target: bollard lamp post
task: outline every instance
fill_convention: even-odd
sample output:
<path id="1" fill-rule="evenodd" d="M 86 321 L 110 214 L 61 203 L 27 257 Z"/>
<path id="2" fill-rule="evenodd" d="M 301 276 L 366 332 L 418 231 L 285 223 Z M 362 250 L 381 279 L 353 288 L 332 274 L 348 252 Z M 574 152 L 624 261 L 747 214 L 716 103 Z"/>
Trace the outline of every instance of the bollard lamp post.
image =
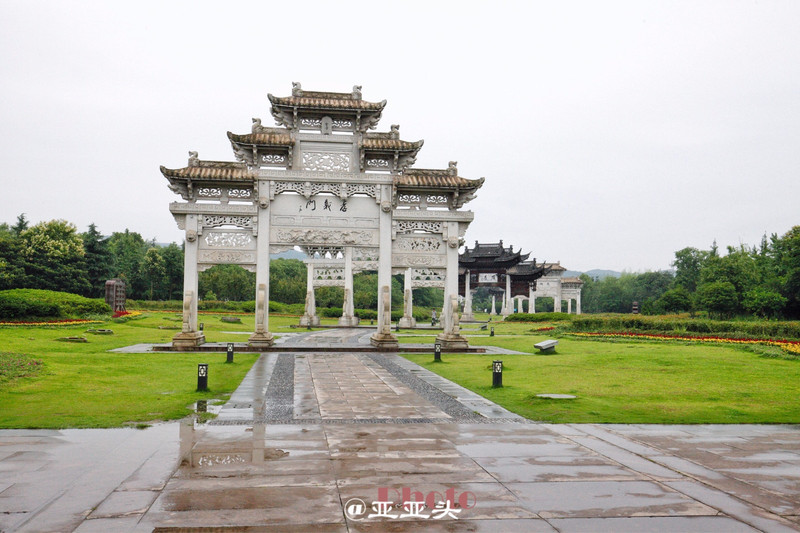
<path id="1" fill-rule="evenodd" d="M 503 364 L 501 360 L 495 360 L 492 365 L 493 371 L 492 385 L 494 388 L 503 387 L 502 380 L 502 372 Z"/>
<path id="2" fill-rule="evenodd" d="M 208 391 L 208 364 L 198 364 L 197 377 L 197 391 Z"/>

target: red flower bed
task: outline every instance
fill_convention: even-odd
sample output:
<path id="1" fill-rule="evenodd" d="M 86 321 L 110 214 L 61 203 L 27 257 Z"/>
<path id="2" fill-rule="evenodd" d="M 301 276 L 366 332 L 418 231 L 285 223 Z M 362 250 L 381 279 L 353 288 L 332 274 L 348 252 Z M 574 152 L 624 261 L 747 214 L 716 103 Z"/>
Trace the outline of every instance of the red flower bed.
<path id="1" fill-rule="evenodd" d="M 717 343 L 724 344 L 761 344 L 777 346 L 792 354 L 800 355 L 800 341 L 792 341 L 781 339 L 730 338 L 714 336 L 694 336 L 671 334 L 649 333 L 619 332 L 602 333 L 596 332 L 580 332 L 571 334 L 580 337 L 611 338 L 627 338 L 653 340 L 675 340 L 695 342 Z"/>

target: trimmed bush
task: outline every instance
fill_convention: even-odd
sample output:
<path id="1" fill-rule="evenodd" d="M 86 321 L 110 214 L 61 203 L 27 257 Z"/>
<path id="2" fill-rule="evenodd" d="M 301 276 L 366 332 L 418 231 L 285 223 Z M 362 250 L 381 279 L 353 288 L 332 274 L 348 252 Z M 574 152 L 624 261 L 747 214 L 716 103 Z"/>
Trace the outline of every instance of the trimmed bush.
<path id="1" fill-rule="evenodd" d="M 505 318 L 505 321 L 520 322 L 545 322 L 570 321 L 577 315 L 572 315 L 567 313 L 557 312 L 547 312 L 543 313 L 514 313 Z"/>
<path id="2" fill-rule="evenodd" d="M 729 321 L 701 319 L 674 318 L 660 316 L 622 315 L 615 315 L 583 316 L 573 318 L 569 327 L 570 331 L 587 332 L 663 332 L 709 334 L 724 336 L 746 336 L 760 338 L 777 338 L 800 339 L 800 322 L 755 320 L 749 321 L 729 320 Z"/>
<path id="3" fill-rule="evenodd" d="M 0 318 L 7 319 L 40 318 L 71 317 L 82 316 L 89 314 L 105 314 L 111 311 L 109 306 L 102 299 L 92 299 L 73 294 L 61 292 L 35 289 L 13 289 L 0 292 Z"/>

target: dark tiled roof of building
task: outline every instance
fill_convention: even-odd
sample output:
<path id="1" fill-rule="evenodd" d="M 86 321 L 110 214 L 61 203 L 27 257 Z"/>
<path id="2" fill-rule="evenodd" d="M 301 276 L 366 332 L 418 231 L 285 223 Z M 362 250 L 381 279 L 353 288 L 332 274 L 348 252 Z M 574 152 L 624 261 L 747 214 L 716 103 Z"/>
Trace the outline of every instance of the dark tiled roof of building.
<path id="1" fill-rule="evenodd" d="M 180 169 L 169 169 L 163 166 L 159 168 L 165 177 L 170 178 L 203 180 L 234 181 L 252 181 L 258 174 L 248 169 L 244 163 L 232 162 L 204 161 L 196 161 L 196 163 Z"/>
<path id="2" fill-rule="evenodd" d="M 305 91 L 303 96 L 277 97 L 271 94 L 267 94 L 272 106 L 281 106 L 320 109 L 343 110 L 382 111 L 386 104 L 386 100 L 379 102 L 370 102 L 358 99 L 353 99 L 351 95 L 340 93 L 316 93 Z"/>
<path id="3" fill-rule="evenodd" d="M 475 247 L 471 249 L 466 247 L 464 252 L 459 255 L 459 262 L 472 262 L 478 260 L 492 259 L 498 262 L 506 262 L 514 260 L 518 262 L 526 260 L 530 254 L 521 255 L 521 251 L 513 252 L 513 245 L 507 248 L 503 247 L 503 241 L 497 243 L 492 243 L 484 244 L 476 242 Z"/>
<path id="4" fill-rule="evenodd" d="M 542 264 L 535 264 L 535 262 L 522 262 L 506 270 L 507 273 L 515 276 L 536 275 L 540 277 L 545 268 Z M 531 254 L 527 254 L 523 257 L 527 258 Z"/>
<path id="5" fill-rule="evenodd" d="M 563 272 L 567 270 L 566 268 L 562 266 L 558 263 L 545 263 L 545 265 L 548 269 L 549 272 Z"/>
<path id="6" fill-rule="evenodd" d="M 284 128 L 262 128 L 262 131 L 248 134 L 235 134 L 231 132 L 227 132 L 228 138 L 233 142 L 247 144 L 269 146 L 291 146 L 295 144 L 290 131 Z"/>
<path id="7" fill-rule="evenodd" d="M 362 141 L 362 145 L 365 149 L 370 150 L 413 151 L 418 150 L 423 146 L 424 141 L 411 142 L 389 137 L 378 137 L 376 134 L 366 133 Z"/>
<path id="8" fill-rule="evenodd" d="M 432 169 L 406 169 L 403 174 L 395 177 L 393 182 L 398 186 L 442 188 L 476 189 L 481 187 L 484 182 L 485 178 L 481 178 L 473 180 L 460 177 L 448 170 Z"/>

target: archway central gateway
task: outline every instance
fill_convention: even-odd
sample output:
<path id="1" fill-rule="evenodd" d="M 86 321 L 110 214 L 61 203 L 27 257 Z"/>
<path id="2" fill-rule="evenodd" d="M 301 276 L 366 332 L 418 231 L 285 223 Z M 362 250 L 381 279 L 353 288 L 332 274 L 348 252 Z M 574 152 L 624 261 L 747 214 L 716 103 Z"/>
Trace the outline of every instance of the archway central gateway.
<path id="1" fill-rule="evenodd" d="M 378 327 L 370 342 L 378 348 L 397 348 L 397 339 L 391 334 L 391 273 L 420 267 L 444 275 L 445 309 L 440 340 L 445 346 L 459 347 L 468 345 L 457 329 L 458 249 L 474 213 L 461 208 L 472 199 L 485 180 L 459 178 L 455 161 L 445 169 L 411 169 L 423 142 L 401 141 L 396 124 L 387 132 L 367 132 L 376 127 L 386 102 L 363 101 L 359 85 L 350 93 L 310 92 L 294 82 L 291 97 L 268 95 L 278 127 L 264 127 L 256 117 L 249 134 L 228 134 L 237 162 L 202 161 L 191 151 L 187 167 L 176 169 L 160 168 L 171 189 L 185 201 L 170 203 L 170 210 L 185 235 L 183 330 L 174 336 L 173 347 L 187 350 L 206 342 L 197 321 L 198 271 L 217 264 L 237 264 L 256 272 L 256 327 L 249 344 L 266 348 L 274 343 L 268 326 L 269 255 L 300 245 L 309 255 L 331 253 L 352 262 L 353 256 L 377 258 L 378 284 Z M 352 273 L 352 263 L 344 269 Z"/>

